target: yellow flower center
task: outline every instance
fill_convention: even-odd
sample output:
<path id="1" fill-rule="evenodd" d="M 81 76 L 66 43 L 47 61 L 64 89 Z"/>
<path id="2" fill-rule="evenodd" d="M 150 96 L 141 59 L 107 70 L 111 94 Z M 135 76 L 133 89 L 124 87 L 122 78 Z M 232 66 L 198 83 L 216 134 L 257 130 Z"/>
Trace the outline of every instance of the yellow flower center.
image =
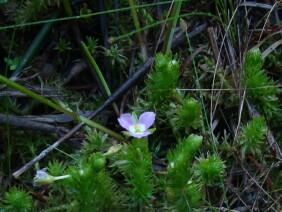
<path id="1" fill-rule="evenodd" d="M 145 131 L 145 125 L 143 124 L 136 124 L 134 125 L 133 125 L 129 127 L 129 131 L 132 133 L 141 133 Z"/>
<path id="2" fill-rule="evenodd" d="M 134 129 L 136 133 L 141 132 L 141 128 L 139 124 L 135 124 L 134 127 Z"/>

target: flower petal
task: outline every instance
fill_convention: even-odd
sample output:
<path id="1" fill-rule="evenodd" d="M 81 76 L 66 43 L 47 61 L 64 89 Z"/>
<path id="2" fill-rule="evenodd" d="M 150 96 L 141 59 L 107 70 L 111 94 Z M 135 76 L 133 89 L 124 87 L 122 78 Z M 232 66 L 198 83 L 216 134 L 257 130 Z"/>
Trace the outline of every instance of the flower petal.
<path id="1" fill-rule="evenodd" d="M 148 135 L 152 133 L 148 131 L 143 132 L 135 133 L 129 132 L 131 136 L 138 138 L 140 138 L 148 136 Z"/>
<path id="2" fill-rule="evenodd" d="M 48 168 L 44 168 L 40 170 L 37 170 L 36 173 L 36 178 L 41 179 L 39 180 L 47 178 L 49 176 L 46 171 L 47 169 Z"/>
<path id="3" fill-rule="evenodd" d="M 131 114 L 127 113 L 123 114 L 122 113 L 118 119 L 119 124 L 124 128 L 129 131 L 129 127 L 135 124 Z"/>
<path id="4" fill-rule="evenodd" d="M 138 124 L 144 124 L 145 126 L 145 130 L 146 130 L 153 124 L 155 120 L 155 115 L 157 115 L 153 112 L 145 112 L 141 114 L 139 118 Z"/>

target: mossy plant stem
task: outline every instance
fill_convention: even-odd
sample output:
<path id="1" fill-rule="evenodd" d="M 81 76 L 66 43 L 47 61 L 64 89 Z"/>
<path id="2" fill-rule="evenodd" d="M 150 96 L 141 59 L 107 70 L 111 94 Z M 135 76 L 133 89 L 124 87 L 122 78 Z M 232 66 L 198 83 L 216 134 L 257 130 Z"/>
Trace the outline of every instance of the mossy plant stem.
<path id="1" fill-rule="evenodd" d="M 136 6 L 136 1 L 134 0 L 128 0 L 129 3 L 132 16 L 136 30 L 138 30 L 137 35 L 138 41 L 140 46 L 141 54 L 143 62 L 145 62 L 146 61 L 148 57 L 147 48 L 144 42 L 143 43 L 142 35 L 140 29 L 140 25 L 137 14 L 135 6 Z"/>
<path id="2" fill-rule="evenodd" d="M 173 98 L 181 105 L 185 104 L 184 103 L 182 98 L 181 98 L 177 89 L 176 89 L 172 91 L 173 95 Z"/>

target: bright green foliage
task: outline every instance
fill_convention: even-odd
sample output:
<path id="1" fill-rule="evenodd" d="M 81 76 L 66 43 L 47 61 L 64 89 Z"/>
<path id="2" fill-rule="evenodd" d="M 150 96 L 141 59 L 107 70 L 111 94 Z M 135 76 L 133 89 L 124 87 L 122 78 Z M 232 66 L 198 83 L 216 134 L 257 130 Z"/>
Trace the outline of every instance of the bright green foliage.
<path id="1" fill-rule="evenodd" d="M 173 150 L 169 151 L 167 157 L 169 162 L 168 169 L 169 177 L 171 178 L 171 182 L 170 183 L 172 187 L 182 187 L 185 183 L 186 185 L 187 180 L 191 175 L 190 171 L 189 171 L 191 167 L 190 166 L 193 161 L 194 156 L 199 149 L 201 145 L 202 141 L 202 136 L 192 135 L 191 135 L 187 138 L 177 145 L 177 147 Z"/>
<path id="2" fill-rule="evenodd" d="M 240 141 L 242 156 L 244 157 L 247 152 L 249 153 L 256 154 L 261 154 L 262 146 L 264 142 L 266 135 L 267 130 L 265 120 L 261 117 L 254 117 L 252 121 L 250 121 L 247 125 L 242 128 L 242 131 L 240 137 Z"/>
<path id="3" fill-rule="evenodd" d="M 278 115 L 279 103 L 277 96 L 278 90 L 277 86 L 276 86 L 274 81 L 267 76 L 264 70 L 262 70 L 263 61 L 261 52 L 258 48 L 254 48 L 249 51 L 246 57 L 245 65 L 244 66 L 243 83 L 246 87 L 246 93 L 257 106 L 260 112 L 262 112 L 266 117 L 270 118 L 274 117 Z"/>
<path id="4" fill-rule="evenodd" d="M 4 206 L 3 205 L 4 211 L 10 211 L 21 212 L 30 211 L 32 207 L 32 199 L 27 192 L 21 189 L 14 187 L 12 187 L 9 191 L 5 193 L 5 196 L 4 203 L 8 204 Z"/>
<path id="5" fill-rule="evenodd" d="M 66 169 L 66 164 L 65 166 L 64 162 L 59 162 L 59 161 L 55 159 L 51 162 L 48 162 L 48 170 L 51 175 L 56 176 L 62 175 L 65 169 Z"/>
<path id="6" fill-rule="evenodd" d="M 208 157 L 207 158 L 201 157 L 199 158 L 197 163 L 194 168 L 194 173 L 197 179 L 209 185 L 214 186 L 218 186 L 220 183 L 220 179 L 223 177 L 225 166 L 222 160 L 216 155 L 208 155 Z"/>
<path id="7" fill-rule="evenodd" d="M 188 180 L 184 186 L 180 189 L 179 187 L 178 189 L 170 187 L 167 187 L 166 193 L 168 198 L 170 202 L 170 211 L 180 211 L 178 212 L 187 211 L 193 211 L 192 207 L 193 208 L 195 208 L 199 206 L 200 200 L 203 196 L 202 190 L 202 186 L 198 183 L 195 182 L 191 180 Z"/>
<path id="8" fill-rule="evenodd" d="M 263 62 L 262 55 L 261 51 L 257 48 L 253 48 L 247 53 L 245 61 L 245 67 L 247 70 L 247 72 L 253 69 L 253 71 L 260 70 L 262 68 Z"/>
<path id="9" fill-rule="evenodd" d="M 81 150 L 84 156 L 88 157 L 91 154 L 96 151 L 101 151 L 104 149 L 105 145 L 108 135 L 101 132 L 97 132 L 97 131 L 92 129 L 88 127 L 85 128 L 87 133 L 86 138 L 87 136 L 87 141 L 84 141 Z"/>
<path id="10" fill-rule="evenodd" d="M 198 205 L 199 201 L 202 196 L 201 190 L 201 186 L 195 182 L 192 181 L 192 175 L 191 168 L 193 160 L 195 155 L 199 149 L 202 143 L 202 136 L 192 135 L 187 138 L 177 145 L 173 151 L 169 151 L 167 156 L 169 163 L 168 168 L 168 180 L 167 195 L 173 206 L 171 207 L 176 207 L 180 211 L 188 211 L 193 207 Z"/>
<path id="11" fill-rule="evenodd" d="M 201 106 L 199 102 L 193 98 L 185 99 L 183 105 L 178 108 L 177 113 L 179 117 L 179 127 L 185 127 L 186 131 L 188 132 L 190 127 L 194 128 L 192 129 L 196 129 L 200 126 L 201 120 Z"/>
<path id="12" fill-rule="evenodd" d="M 147 82 L 149 89 L 148 97 L 151 102 L 156 105 L 164 101 L 168 102 L 173 96 L 175 90 L 177 85 L 180 74 L 178 70 L 179 66 L 179 64 L 177 60 L 173 59 L 172 54 L 164 55 L 160 53 L 159 52 L 156 56 L 154 68 L 156 70 L 149 75 L 149 79 Z"/>
<path id="13" fill-rule="evenodd" d="M 81 163 L 79 167 L 75 166 L 70 167 L 66 172 L 72 176 L 64 181 L 66 184 L 70 195 L 68 196 L 72 198 L 70 201 L 76 200 L 77 204 L 77 210 L 84 211 L 104 211 L 110 208 L 112 208 L 115 203 L 114 198 L 114 191 L 111 180 L 107 173 L 104 170 L 106 162 L 104 156 L 100 153 L 96 153 L 92 155 L 87 159 L 84 159 Z"/>
<path id="14" fill-rule="evenodd" d="M 133 205 L 138 205 L 141 207 L 146 203 L 148 205 L 151 198 L 153 197 L 152 194 L 154 190 L 153 182 L 152 161 L 152 155 L 148 149 L 148 142 L 144 139 L 138 139 L 134 138 L 131 144 L 125 146 L 118 157 L 118 161 L 115 162 L 114 165 L 117 165 L 120 169 L 125 177 L 126 183 L 128 186 L 126 190 Z"/>

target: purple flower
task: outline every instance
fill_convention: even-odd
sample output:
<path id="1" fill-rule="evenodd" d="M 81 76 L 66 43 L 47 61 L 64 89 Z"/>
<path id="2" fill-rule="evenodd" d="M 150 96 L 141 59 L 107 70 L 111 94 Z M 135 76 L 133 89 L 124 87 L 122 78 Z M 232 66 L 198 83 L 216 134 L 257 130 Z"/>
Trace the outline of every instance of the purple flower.
<path id="1" fill-rule="evenodd" d="M 124 133 L 126 134 L 137 138 L 139 138 L 147 136 L 152 133 L 155 129 L 149 129 L 150 126 L 154 123 L 155 119 L 155 113 L 153 112 L 145 112 L 140 115 L 139 119 L 137 119 L 137 117 L 135 113 L 132 114 L 132 115 L 128 113 L 122 114 L 121 115 L 118 119 L 118 121 L 122 127 L 126 129 L 128 131 Z"/>

